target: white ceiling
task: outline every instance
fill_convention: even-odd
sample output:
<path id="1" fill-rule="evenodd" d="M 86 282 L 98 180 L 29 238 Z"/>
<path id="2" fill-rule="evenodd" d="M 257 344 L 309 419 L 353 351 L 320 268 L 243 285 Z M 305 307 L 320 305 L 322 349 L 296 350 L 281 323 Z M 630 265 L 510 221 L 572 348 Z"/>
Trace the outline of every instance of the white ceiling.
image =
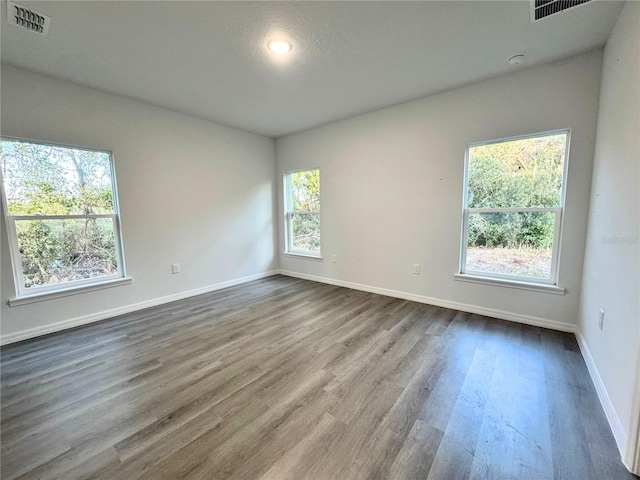
<path id="1" fill-rule="evenodd" d="M 42 37 L 6 23 L 6 2 L 2 2 L 1 61 L 24 68 L 260 134 L 276 137 L 530 66 L 560 59 L 604 45 L 622 7 L 622 2 L 598 0 L 531 24 L 529 1 L 317 2 L 58 1 L 16 1 L 52 18 L 48 37 Z M 286 61 L 277 61 L 266 49 L 266 41 L 277 34 L 288 36 L 295 46 Z M 517 67 L 507 64 L 507 58 L 518 52 L 526 53 L 525 62 Z"/>

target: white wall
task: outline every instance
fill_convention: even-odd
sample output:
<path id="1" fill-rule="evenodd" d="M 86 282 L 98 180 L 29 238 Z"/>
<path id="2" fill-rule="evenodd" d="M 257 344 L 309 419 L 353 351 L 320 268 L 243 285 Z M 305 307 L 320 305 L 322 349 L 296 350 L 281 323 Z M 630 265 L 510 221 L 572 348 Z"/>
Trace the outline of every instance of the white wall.
<path id="1" fill-rule="evenodd" d="M 322 250 L 325 259 L 321 262 L 280 255 L 280 269 L 300 275 L 321 277 L 329 281 L 348 282 L 395 291 L 408 297 L 507 318 L 572 330 L 577 320 L 596 124 L 602 52 L 597 51 L 557 63 L 524 70 L 438 95 L 392 107 L 282 138 L 276 141 L 278 182 L 286 170 L 321 167 Z M 572 137 L 559 283 L 567 289 L 565 296 L 453 281 L 459 263 L 464 155 L 467 143 L 571 127 Z M 279 198 L 279 233 L 283 231 L 282 202 Z M 422 264 L 422 275 L 412 275 L 413 263 Z M 338 263 L 331 263 L 332 254 L 338 254 Z M 284 238 L 280 235 L 280 253 L 284 247 Z"/>
<path id="2" fill-rule="evenodd" d="M 114 155 L 119 194 L 127 269 L 133 284 L 27 305 L 7 307 L 7 299 L 15 295 L 7 246 L 6 229 L 2 220 L 2 242 L 1 331 L 4 341 L 56 329 L 56 324 L 79 318 L 100 318 L 102 312 L 122 311 L 135 305 L 271 271 L 277 268 L 274 222 L 276 190 L 274 140 L 263 137 L 3 65 L 1 99 L 2 135 L 110 150 Z M 171 275 L 171 263 L 181 262 L 182 274 Z"/>
<path id="3" fill-rule="evenodd" d="M 640 193 L 640 3 L 631 1 L 626 4 L 608 41 L 604 53 L 589 221 L 585 256 L 580 317 L 580 330 L 582 345 L 589 352 L 596 369 L 596 385 L 601 388 L 600 393 L 620 448 L 624 451 L 632 419 L 632 400 L 636 368 L 636 360 L 640 346 L 640 310 L 638 298 L 640 294 L 639 271 Z M 606 311 L 603 331 L 598 328 L 598 309 Z"/>

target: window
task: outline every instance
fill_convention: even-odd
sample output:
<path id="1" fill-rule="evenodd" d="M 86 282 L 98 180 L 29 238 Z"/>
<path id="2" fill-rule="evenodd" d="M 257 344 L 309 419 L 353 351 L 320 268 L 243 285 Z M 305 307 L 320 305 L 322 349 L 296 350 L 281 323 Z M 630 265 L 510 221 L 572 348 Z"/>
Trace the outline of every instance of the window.
<path id="1" fill-rule="evenodd" d="M 5 216 L 18 298 L 35 294 L 50 292 L 124 278 L 124 270 L 113 163 L 109 152 L 2 138 L 0 156 Z"/>
<path id="2" fill-rule="evenodd" d="M 291 172 L 285 173 L 285 183 L 284 187 L 286 252 L 288 253 L 320 257 L 320 173 L 318 169 Z"/>
<path id="3" fill-rule="evenodd" d="M 461 274 L 534 283 L 557 284 L 557 273 L 569 140 L 569 131 L 558 131 L 469 145 L 466 152 L 465 165 L 465 191 L 463 221 L 463 238 L 461 252 Z"/>

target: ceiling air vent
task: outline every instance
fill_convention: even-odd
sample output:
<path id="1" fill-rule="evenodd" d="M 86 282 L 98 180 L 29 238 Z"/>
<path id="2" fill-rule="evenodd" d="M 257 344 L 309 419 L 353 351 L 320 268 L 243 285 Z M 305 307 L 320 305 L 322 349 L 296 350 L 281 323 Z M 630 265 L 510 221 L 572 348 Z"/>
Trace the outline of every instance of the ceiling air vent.
<path id="1" fill-rule="evenodd" d="M 532 10 L 532 22 L 540 20 L 544 18 L 574 7 L 593 1 L 594 0 L 531 0 Z"/>
<path id="2" fill-rule="evenodd" d="M 32 9 L 19 5 L 9 0 L 7 2 L 7 19 L 9 23 L 44 36 L 48 36 L 50 21 L 50 17 L 36 12 Z"/>

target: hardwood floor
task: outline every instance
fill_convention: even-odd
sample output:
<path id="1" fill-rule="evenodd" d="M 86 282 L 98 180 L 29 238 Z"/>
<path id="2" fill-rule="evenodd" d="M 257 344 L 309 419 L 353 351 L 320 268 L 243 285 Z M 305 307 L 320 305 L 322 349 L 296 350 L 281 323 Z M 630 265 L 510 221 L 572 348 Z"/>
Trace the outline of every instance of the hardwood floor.
<path id="1" fill-rule="evenodd" d="M 623 465 L 573 335 L 556 332 L 352 290 L 278 276 L 2 348 L 1 397 L 2 479 L 90 479 L 111 480 L 152 479 L 448 479 L 632 479 Z"/>

